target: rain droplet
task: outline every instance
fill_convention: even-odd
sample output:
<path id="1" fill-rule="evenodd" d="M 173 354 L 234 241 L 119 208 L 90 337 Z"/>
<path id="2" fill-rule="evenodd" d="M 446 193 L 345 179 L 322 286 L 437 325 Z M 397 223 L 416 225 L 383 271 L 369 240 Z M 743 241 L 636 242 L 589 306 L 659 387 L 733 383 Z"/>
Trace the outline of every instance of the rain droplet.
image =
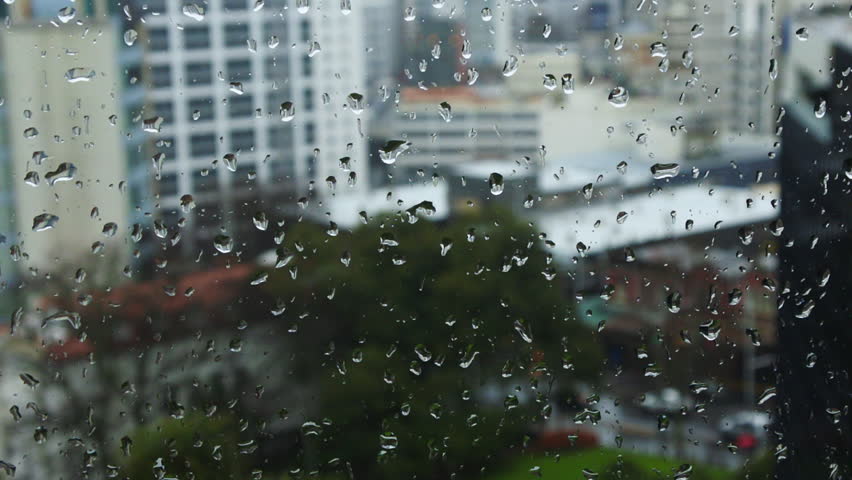
<path id="1" fill-rule="evenodd" d="M 618 51 L 622 49 L 624 44 L 624 40 L 623 36 L 619 33 L 614 34 L 613 43 L 613 50 Z"/>
<path id="2" fill-rule="evenodd" d="M 65 181 L 69 181 L 73 179 L 76 173 L 77 169 L 74 164 L 68 162 L 64 162 L 59 164 L 55 170 L 49 172 L 45 175 L 45 179 L 48 183 L 48 185 L 52 186 L 56 183 Z"/>
<path id="3" fill-rule="evenodd" d="M 164 121 L 163 117 L 156 116 L 151 118 L 145 119 L 143 121 L 143 131 L 151 133 L 159 133 L 162 125 Z"/>
<path id="4" fill-rule="evenodd" d="M 231 252 L 233 248 L 234 244 L 233 239 L 226 235 L 217 235 L 214 239 L 214 247 L 221 253 L 226 254 Z"/>
<path id="5" fill-rule="evenodd" d="M 668 56 L 668 48 L 665 43 L 657 41 L 652 43 L 649 48 L 650 48 L 650 52 L 652 57 L 660 57 L 660 58 Z"/>
<path id="6" fill-rule="evenodd" d="M 397 160 L 400 154 L 401 154 L 408 150 L 411 146 L 410 142 L 403 140 L 389 140 L 384 146 L 379 149 L 379 155 L 382 162 L 386 164 L 394 164 Z"/>
<path id="7" fill-rule="evenodd" d="M 678 163 L 658 163 L 653 165 L 650 169 L 653 178 L 658 180 L 661 179 L 672 178 L 678 175 L 680 167 Z"/>
<path id="8" fill-rule="evenodd" d="M 205 8 L 195 3 L 187 3 L 182 8 L 182 14 L 198 22 L 204 21 L 205 15 Z"/>
<path id="9" fill-rule="evenodd" d="M 681 300 L 682 298 L 680 292 L 674 291 L 667 296 L 666 301 L 666 305 L 669 311 L 673 313 L 679 313 L 681 306 Z"/>
<path id="10" fill-rule="evenodd" d="M 502 71 L 502 74 L 506 77 L 510 77 L 516 73 L 519 67 L 519 59 L 515 56 L 511 54 L 504 64 Z"/>
<path id="11" fill-rule="evenodd" d="M 349 108 L 353 113 L 357 115 L 363 112 L 364 108 L 363 102 L 364 98 L 361 94 L 353 92 L 347 96 L 347 104 Z"/>
<path id="12" fill-rule="evenodd" d="M 626 88 L 620 86 L 616 87 L 609 93 L 608 100 L 611 105 L 617 108 L 623 108 L 628 104 L 629 100 L 629 94 Z"/>
<path id="13" fill-rule="evenodd" d="M 503 176 L 496 172 L 494 172 L 489 175 L 488 182 L 491 193 L 496 196 L 502 194 L 504 189 Z"/>
<path id="14" fill-rule="evenodd" d="M 409 6 L 404 9 L 404 14 L 403 18 L 406 22 L 410 22 L 415 20 L 416 18 L 416 11 L 414 7 L 413 6 Z"/>
<path id="15" fill-rule="evenodd" d="M 692 28 L 690 32 L 691 37 L 694 38 L 698 38 L 700 37 L 704 34 L 705 30 L 704 26 L 701 24 L 695 24 Z"/>
<path id="16" fill-rule="evenodd" d="M 820 119 L 824 117 L 827 111 L 827 103 L 824 99 L 820 99 L 816 106 L 814 108 L 814 113 L 816 118 Z"/>
<path id="17" fill-rule="evenodd" d="M 59 221 L 59 217 L 55 215 L 48 213 L 44 213 L 34 217 L 33 220 L 32 231 L 39 232 L 54 228 Z"/>
<path id="18" fill-rule="evenodd" d="M 75 17 L 76 13 L 76 9 L 69 6 L 67 6 L 60 9 L 58 13 L 58 19 L 63 23 L 67 23 Z"/>
<path id="19" fill-rule="evenodd" d="M 129 29 L 124 32 L 123 38 L 126 45 L 130 46 L 134 45 L 138 37 L 137 31 L 133 29 Z"/>
<path id="20" fill-rule="evenodd" d="M 78 330 L 81 326 L 81 318 L 78 312 L 64 311 L 60 311 L 47 317 L 42 320 L 41 328 L 46 328 L 49 324 L 67 322 L 73 328 Z"/>
<path id="21" fill-rule="evenodd" d="M 289 122 L 293 120 L 295 116 L 295 108 L 293 103 L 289 101 L 280 104 L 280 118 L 282 122 Z"/>
<path id="22" fill-rule="evenodd" d="M 72 83 L 87 82 L 94 78 L 95 78 L 95 71 L 90 68 L 75 67 L 73 68 L 69 68 L 65 73 L 65 79 L 68 83 Z"/>
<path id="23" fill-rule="evenodd" d="M 440 105 L 439 113 L 442 119 L 446 122 L 450 122 L 452 119 L 452 108 L 450 104 L 446 102 L 441 102 Z"/>

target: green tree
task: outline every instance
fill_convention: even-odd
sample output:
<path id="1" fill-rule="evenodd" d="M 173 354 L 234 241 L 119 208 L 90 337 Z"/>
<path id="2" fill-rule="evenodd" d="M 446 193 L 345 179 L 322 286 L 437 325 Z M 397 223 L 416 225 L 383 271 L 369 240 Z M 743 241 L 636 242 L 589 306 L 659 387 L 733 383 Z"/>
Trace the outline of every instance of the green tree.
<path id="1" fill-rule="evenodd" d="M 203 479 L 207 478 L 240 479 L 248 478 L 250 473 L 247 453 L 251 453 L 252 444 L 248 443 L 243 447 L 239 447 L 237 423 L 230 416 L 222 415 L 210 418 L 198 413 L 181 419 L 166 418 L 154 425 L 141 428 L 122 441 L 125 458 L 123 471 L 131 479 L 170 478 L 190 478 Z"/>
<path id="2" fill-rule="evenodd" d="M 283 315 L 295 333 L 292 347 L 296 375 L 317 385 L 316 412 L 319 417 L 303 428 L 303 462 L 310 468 L 337 466 L 358 478 L 446 478 L 451 473 L 474 474 L 487 463 L 492 465 L 506 449 L 522 447 L 524 430 L 547 413 L 548 395 L 555 379 L 562 385 L 595 378 L 600 365 L 598 347 L 591 334 L 575 317 L 569 302 L 570 290 L 556 272 L 535 230 L 500 210 L 458 217 L 444 224 L 420 220 L 411 211 L 375 220 L 351 232 L 300 224 L 289 231 L 287 247 L 279 250 L 280 268 L 270 274 L 266 288 L 286 310 Z M 499 391 L 498 399 L 487 395 L 488 391 Z"/>

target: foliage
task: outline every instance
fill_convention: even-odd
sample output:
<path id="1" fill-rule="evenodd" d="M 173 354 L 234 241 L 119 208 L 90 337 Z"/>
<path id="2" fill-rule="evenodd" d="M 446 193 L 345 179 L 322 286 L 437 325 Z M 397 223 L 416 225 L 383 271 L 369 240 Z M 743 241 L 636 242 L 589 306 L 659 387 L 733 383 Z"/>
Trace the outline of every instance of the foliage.
<path id="1" fill-rule="evenodd" d="M 627 452 L 609 448 L 597 448 L 583 451 L 575 451 L 559 456 L 536 456 L 523 458 L 496 473 L 486 476 L 487 480 L 512 480 L 530 478 L 530 472 L 535 467 L 542 478 L 584 478 L 582 471 L 586 470 L 599 474 L 597 478 L 617 480 L 656 480 L 673 478 L 682 463 L 668 458 Z M 721 480 L 731 478 L 731 472 L 707 465 L 692 464 L 692 471 L 689 475 L 689 480 Z"/>
<path id="2" fill-rule="evenodd" d="M 238 427 L 233 418 L 220 415 L 212 418 L 197 414 L 180 419 L 167 418 L 154 425 L 141 428 L 128 437 L 132 440 L 130 455 L 126 456 L 123 468 L 129 479 L 144 479 L 153 478 L 159 465 L 163 465 L 165 478 L 194 478 L 199 479 L 212 478 L 243 479 L 249 477 L 249 457 L 240 453 Z"/>
<path id="3" fill-rule="evenodd" d="M 775 469 L 776 459 L 772 453 L 766 453 L 759 457 L 751 459 L 748 463 L 741 468 L 737 476 L 737 480 L 773 480 L 775 477 Z"/>
<path id="4" fill-rule="evenodd" d="M 593 379 L 600 367 L 598 350 L 591 333 L 578 322 L 567 299 L 571 294 L 559 276 L 548 280 L 550 264 L 534 229 L 501 211 L 487 211 L 441 224 L 422 220 L 412 223 L 406 213 L 374 221 L 351 232 L 324 231 L 305 224 L 292 229 L 288 236 L 296 256 L 287 267 L 271 273 L 266 291 L 286 303 L 288 322 L 295 322 L 295 369 L 303 378 L 318 382 L 317 414 L 327 418 L 322 434 L 305 436 L 305 459 L 314 466 L 336 465 L 352 470 L 357 478 L 390 477 L 446 478 L 450 473 L 474 474 L 483 465 L 497 461 L 503 450 L 521 447 L 524 429 L 539 417 L 554 379 L 562 383 Z"/>

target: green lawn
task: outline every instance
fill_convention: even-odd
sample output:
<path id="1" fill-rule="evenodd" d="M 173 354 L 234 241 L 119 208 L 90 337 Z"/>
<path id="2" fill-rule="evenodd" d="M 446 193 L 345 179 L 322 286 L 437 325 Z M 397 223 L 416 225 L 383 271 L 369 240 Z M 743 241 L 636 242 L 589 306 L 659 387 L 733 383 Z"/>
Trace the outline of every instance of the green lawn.
<path id="1" fill-rule="evenodd" d="M 485 477 L 489 480 L 517 480 L 522 479 L 535 480 L 537 476 L 536 472 L 530 470 L 539 466 L 538 474 L 544 479 L 573 480 L 585 480 L 582 471 L 586 469 L 599 474 L 599 480 L 610 480 L 604 473 L 616 460 L 617 456 L 621 454 L 625 462 L 633 465 L 636 469 L 625 469 L 624 480 L 672 479 L 678 468 L 683 462 L 655 456 L 632 453 L 610 448 L 596 448 L 563 453 L 558 459 L 555 455 L 544 455 L 526 456 L 508 464 L 499 471 Z M 706 465 L 692 464 L 693 471 L 690 476 L 691 480 L 722 480 L 732 478 L 735 472 Z"/>

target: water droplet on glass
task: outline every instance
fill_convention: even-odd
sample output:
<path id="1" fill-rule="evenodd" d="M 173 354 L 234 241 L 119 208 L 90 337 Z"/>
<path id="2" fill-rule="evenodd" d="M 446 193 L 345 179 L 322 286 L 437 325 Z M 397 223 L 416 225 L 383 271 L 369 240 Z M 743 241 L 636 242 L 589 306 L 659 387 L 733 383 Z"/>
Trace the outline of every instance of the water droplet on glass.
<path id="1" fill-rule="evenodd" d="M 69 6 L 61 8 L 58 12 L 58 19 L 63 23 L 67 23 L 75 17 L 76 13 L 76 9 Z"/>
<path id="2" fill-rule="evenodd" d="M 308 57 L 313 57 L 318 54 L 321 53 L 322 49 L 318 41 L 311 41 L 309 45 Z"/>
<path id="3" fill-rule="evenodd" d="M 629 94 L 626 88 L 620 86 L 616 87 L 609 93 L 608 100 L 611 105 L 617 108 L 623 108 L 628 104 L 629 100 Z"/>
<path id="4" fill-rule="evenodd" d="M 75 67 L 73 68 L 69 68 L 65 73 L 65 79 L 68 83 L 72 83 L 87 82 L 94 78 L 95 78 L 95 71 L 90 68 Z"/>
<path id="5" fill-rule="evenodd" d="M 446 122 L 450 122 L 452 119 L 452 108 L 450 104 L 446 102 L 441 102 L 440 105 L 439 113 L 442 119 Z"/>
<path id="6" fill-rule="evenodd" d="M 827 103 L 824 99 L 820 99 L 818 103 L 814 106 L 814 113 L 816 118 L 820 119 L 824 117 L 827 111 Z"/>
<path id="7" fill-rule="evenodd" d="M 411 6 L 409 6 L 404 9 L 404 13 L 403 18 L 406 22 L 410 22 L 415 20 L 416 18 L 416 12 L 415 7 Z"/>
<path id="8" fill-rule="evenodd" d="M 681 300 L 682 298 L 680 292 L 675 291 L 671 293 L 666 297 L 666 305 L 669 311 L 673 313 L 679 313 L 681 306 Z"/>
<path id="9" fill-rule="evenodd" d="M 35 138 L 39 133 L 37 129 L 33 127 L 29 127 L 24 130 L 23 134 L 24 138 L 29 139 Z"/>
<path id="10" fill-rule="evenodd" d="M 123 38 L 126 45 L 130 46 L 134 45 L 138 37 L 137 31 L 133 29 L 129 29 L 124 32 Z"/>
<path id="11" fill-rule="evenodd" d="M 680 167 L 678 163 L 658 163 L 653 165 L 650 169 L 652 175 L 654 179 L 660 180 L 661 179 L 672 178 L 678 175 Z"/>
<path id="12" fill-rule="evenodd" d="M 361 94 L 353 92 L 347 96 L 347 104 L 349 108 L 353 113 L 357 115 L 363 112 L 364 108 L 364 98 Z"/>
<path id="13" fill-rule="evenodd" d="M 505 62 L 502 70 L 502 74 L 506 77 L 510 77 L 516 73 L 519 67 L 519 60 L 515 55 L 510 55 L 508 59 Z"/>
<path id="14" fill-rule="evenodd" d="M 513 324 L 515 330 L 524 342 L 528 343 L 532 343 L 533 339 L 530 326 L 527 322 L 522 319 L 516 319 Z"/>
<path id="15" fill-rule="evenodd" d="M 233 248 L 234 244 L 233 239 L 226 235 L 217 235 L 214 239 L 214 247 L 221 253 L 226 254 L 231 252 Z"/>
<path id="16" fill-rule="evenodd" d="M 807 41 L 809 38 L 809 33 L 807 28 L 806 27 L 802 27 L 798 29 L 797 29 L 795 33 L 797 38 L 801 41 Z"/>
<path id="17" fill-rule="evenodd" d="M 67 162 L 63 162 L 58 165 L 56 169 L 45 174 L 45 179 L 48 183 L 48 185 L 52 186 L 56 183 L 65 181 L 69 181 L 73 179 L 76 173 L 77 168 L 74 164 Z"/>
<path id="18" fill-rule="evenodd" d="M 704 26 L 701 24 L 696 24 L 690 29 L 690 34 L 692 38 L 698 38 L 702 36 L 704 34 L 705 30 Z"/>
<path id="19" fill-rule="evenodd" d="M 55 215 L 48 213 L 44 213 L 34 217 L 33 220 L 32 231 L 39 232 L 54 228 L 59 221 L 59 217 Z"/>
<path id="20" fill-rule="evenodd" d="M 394 164 L 397 160 L 400 154 L 401 154 L 408 150 L 411 146 L 410 142 L 403 140 L 389 140 L 384 146 L 379 149 L 379 155 L 382 162 L 386 164 Z"/>
<path id="21" fill-rule="evenodd" d="M 42 320 L 41 328 L 46 328 L 48 325 L 58 323 L 68 323 L 73 328 L 78 330 L 81 326 L 81 318 L 79 314 L 75 312 L 65 311 L 59 311 L 47 317 Z"/>
<path id="22" fill-rule="evenodd" d="M 498 173 L 494 172 L 489 175 L 488 182 L 491 193 L 496 196 L 502 194 L 504 189 L 503 176 Z"/>
<path id="23" fill-rule="evenodd" d="M 195 3 L 187 3 L 182 8 L 182 12 L 185 16 L 198 22 L 201 22 L 205 17 L 205 8 Z"/>
<path id="24" fill-rule="evenodd" d="M 295 116 L 295 108 L 292 102 L 287 101 L 280 105 L 280 118 L 282 122 L 288 122 L 292 121 Z"/>
<path id="25" fill-rule="evenodd" d="M 652 57 L 660 57 L 660 58 L 668 56 L 668 48 L 665 43 L 658 41 L 652 43 L 649 48 L 650 48 L 650 53 Z"/>
<path id="26" fill-rule="evenodd" d="M 187 213 L 194 209 L 196 205 L 193 196 L 189 194 L 186 194 L 180 197 L 180 204 L 183 211 Z"/>
<path id="27" fill-rule="evenodd" d="M 162 125 L 164 121 L 164 117 L 156 116 L 151 118 L 145 119 L 143 121 L 143 131 L 151 133 L 159 133 Z"/>

